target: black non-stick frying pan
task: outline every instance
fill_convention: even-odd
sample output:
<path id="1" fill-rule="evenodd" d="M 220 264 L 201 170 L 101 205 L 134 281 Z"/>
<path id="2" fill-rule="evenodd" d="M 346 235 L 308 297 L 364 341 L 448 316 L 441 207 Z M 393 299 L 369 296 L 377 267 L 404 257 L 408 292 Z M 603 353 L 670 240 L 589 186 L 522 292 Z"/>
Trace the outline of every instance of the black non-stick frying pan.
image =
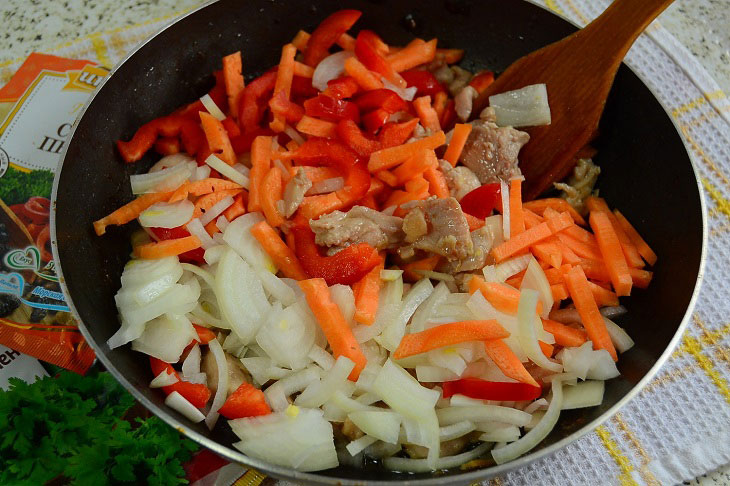
<path id="1" fill-rule="evenodd" d="M 619 71 L 601 123 L 595 160 L 601 167 L 600 194 L 632 220 L 660 257 L 650 289 L 638 290 L 625 302 L 630 311 L 620 322 L 637 343 L 618 363 L 621 377 L 607 382 L 604 403 L 598 407 L 563 412 L 553 432 L 530 454 L 510 464 L 467 473 L 457 470 L 441 474 L 402 475 L 376 468 L 356 469 L 344 467 L 307 475 L 247 458 L 229 445 L 236 440 L 224 420 L 211 433 L 201 424 L 193 425 L 163 404 L 163 393 L 147 387 L 152 378 L 147 359 L 127 346 L 110 351 L 105 342 L 119 327 L 113 297 L 119 286 L 121 271 L 130 254 L 129 237 L 134 225 L 110 229 L 103 237 L 94 236 L 92 222 L 132 199 L 128 175 L 147 171 L 155 157 L 150 155 L 135 165 L 124 165 L 114 149 L 114 140 L 129 139 L 139 125 L 200 97 L 214 84 L 210 73 L 220 68 L 221 56 L 241 49 L 245 74 L 250 78 L 278 62 L 281 45 L 291 40 L 299 29 L 310 31 L 328 14 L 342 8 L 356 8 L 365 12 L 356 27 L 373 29 L 392 45 L 404 45 L 414 37 L 439 38 L 439 46 L 467 49 L 462 66 L 472 71 L 487 68 L 499 73 L 520 56 L 572 33 L 575 27 L 546 10 L 524 1 L 476 0 L 335 1 L 221 0 L 191 13 L 152 38 L 116 68 L 89 103 L 72 136 L 54 190 L 54 253 L 68 298 L 87 339 L 102 362 L 126 388 L 150 410 L 187 435 L 231 460 L 243 462 L 271 475 L 308 483 L 359 484 L 369 481 L 411 481 L 421 484 L 471 483 L 528 462 L 556 450 L 592 429 L 640 390 L 667 357 L 683 329 L 700 280 L 705 236 L 704 213 L 697 179 L 686 150 L 670 118 L 641 80 L 625 64 Z"/>

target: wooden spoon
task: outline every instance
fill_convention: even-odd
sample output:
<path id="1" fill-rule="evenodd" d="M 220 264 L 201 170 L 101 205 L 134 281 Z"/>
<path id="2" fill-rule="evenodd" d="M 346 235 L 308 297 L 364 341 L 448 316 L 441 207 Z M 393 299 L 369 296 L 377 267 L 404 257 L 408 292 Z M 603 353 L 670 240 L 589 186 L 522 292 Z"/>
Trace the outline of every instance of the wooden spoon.
<path id="1" fill-rule="evenodd" d="M 525 201 L 534 198 L 570 173 L 577 161 L 576 154 L 595 137 L 605 102 L 619 65 L 630 47 L 640 34 L 673 0 L 616 0 L 597 18 L 584 28 L 562 40 L 524 56 L 509 66 L 474 103 L 473 114 L 478 114 L 486 106 L 490 95 L 541 83 L 546 83 L 552 119 L 551 125 L 528 128 L 531 139 L 520 153 L 520 167 L 525 179 L 523 187 Z"/>

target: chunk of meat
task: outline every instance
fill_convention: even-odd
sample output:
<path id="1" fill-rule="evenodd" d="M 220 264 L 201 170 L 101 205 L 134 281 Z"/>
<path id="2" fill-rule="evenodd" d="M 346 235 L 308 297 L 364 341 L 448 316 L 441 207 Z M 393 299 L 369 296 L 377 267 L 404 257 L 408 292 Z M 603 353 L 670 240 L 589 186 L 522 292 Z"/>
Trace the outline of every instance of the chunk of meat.
<path id="1" fill-rule="evenodd" d="M 239 359 L 225 352 L 225 354 L 228 370 L 228 382 L 227 395 L 232 394 L 242 383 L 252 383 L 252 378 Z M 201 364 L 201 371 L 206 372 L 208 386 L 211 391 L 214 396 L 217 390 L 218 376 L 218 370 L 214 355 L 209 349 L 204 354 Z"/>
<path id="2" fill-rule="evenodd" d="M 363 206 L 355 206 L 347 212 L 334 211 L 315 220 L 310 220 L 310 227 L 315 234 L 315 241 L 318 245 L 330 247 L 330 253 L 334 253 L 350 245 L 360 243 L 367 243 L 379 250 L 396 246 L 404 239 L 402 230 L 403 218 L 387 215 Z"/>
<path id="3" fill-rule="evenodd" d="M 529 135 L 525 132 L 509 127 L 499 127 L 492 121 L 479 120 L 472 123 L 473 127 L 465 145 L 459 160 L 463 164 L 473 171 L 482 184 L 488 183 L 499 182 L 500 179 L 506 181 L 515 176 L 520 174 L 518 166 L 518 155 L 520 150 L 529 140 Z"/>
<path id="4" fill-rule="evenodd" d="M 440 255 L 450 260 L 458 260 L 466 258 L 472 250 L 473 245 L 467 221 L 457 200 L 452 197 L 443 199 L 431 198 L 424 201 L 414 201 L 400 206 L 410 212 L 417 211 L 421 213 L 426 222 L 426 230 L 424 234 L 418 213 L 412 219 L 418 223 L 403 229 L 413 243 L 400 249 L 401 255 L 412 253 L 413 249 L 422 250 Z"/>
<path id="5" fill-rule="evenodd" d="M 302 202 L 306 193 L 312 186 L 312 182 L 306 175 L 304 170 L 298 170 L 295 176 L 290 179 L 285 187 L 283 194 L 284 210 L 284 215 L 287 219 L 292 216 Z"/>
<path id="6" fill-rule="evenodd" d="M 473 244 L 472 250 L 467 257 L 463 259 L 443 262 L 437 269 L 440 272 L 454 274 L 461 272 L 469 272 L 482 269 L 491 257 L 490 254 L 494 242 L 491 233 L 486 226 L 471 232 L 471 237 Z"/>
<path id="7" fill-rule="evenodd" d="M 465 195 L 482 185 L 476 175 L 468 167 L 462 166 L 452 167 L 448 161 L 440 159 L 439 166 L 444 175 L 451 195 L 460 201 Z"/>

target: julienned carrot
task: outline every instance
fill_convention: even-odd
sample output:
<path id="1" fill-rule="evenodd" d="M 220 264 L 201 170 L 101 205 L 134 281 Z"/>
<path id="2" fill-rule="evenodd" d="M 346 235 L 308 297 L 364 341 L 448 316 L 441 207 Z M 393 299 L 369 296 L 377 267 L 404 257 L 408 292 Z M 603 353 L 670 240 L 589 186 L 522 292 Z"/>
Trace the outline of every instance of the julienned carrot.
<path id="1" fill-rule="evenodd" d="M 609 274 L 614 288 L 618 296 L 625 296 L 630 295 L 632 283 L 632 279 L 629 270 L 621 245 L 607 214 L 602 211 L 591 211 L 589 219 L 589 223 L 593 231 L 599 246 L 600 251 Z"/>
<path id="2" fill-rule="evenodd" d="M 573 328 L 559 322 L 547 319 L 542 319 L 543 329 L 554 336 L 556 344 L 567 347 L 578 347 L 585 343 L 588 339 L 586 332 L 582 330 Z"/>
<path id="3" fill-rule="evenodd" d="M 332 349 L 334 357 L 345 356 L 354 362 L 355 366 L 348 378 L 352 381 L 356 381 L 366 364 L 367 360 L 354 336 L 350 327 L 339 308 L 332 299 L 329 289 L 324 279 L 318 278 L 299 281 L 299 284 L 303 291 L 310 307 Z"/>
<path id="4" fill-rule="evenodd" d="M 590 211 L 601 211 L 606 214 L 618 238 L 628 266 L 631 267 L 640 268 L 645 265 L 643 260 L 632 240 L 624 230 L 616 217 L 610 210 L 604 199 L 592 196 L 586 199 L 586 205 Z"/>
<path id="5" fill-rule="evenodd" d="M 572 265 L 580 263 L 581 258 L 566 245 L 556 236 L 551 237 L 548 241 L 556 245 L 560 249 L 562 257 L 563 262 Z M 577 227 L 575 224 L 570 227 Z"/>
<path id="6" fill-rule="evenodd" d="M 554 234 L 567 229 L 572 226 L 575 226 L 573 219 L 568 212 L 563 212 L 559 213 L 553 212 L 553 214 L 548 214 L 548 211 L 546 210 L 544 218 L 549 227 Z"/>
<path id="7" fill-rule="evenodd" d="M 193 182 L 187 184 L 188 193 L 194 196 L 201 196 L 213 192 L 221 190 L 242 189 L 242 186 L 232 181 L 219 178 L 208 178 Z"/>
<path id="8" fill-rule="evenodd" d="M 647 288 L 653 276 L 653 272 L 642 269 L 634 268 L 630 268 L 629 271 L 631 275 L 633 284 L 635 286 L 643 289 Z"/>
<path id="9" fill-rule="evenodd" d="M 238 119 L 239 98 L 244 89 L 244 79 L 242 75 L 242 68 L 241 51 L 236 52 L 224 57 L 222 62 L 224 83 L 229 107 L 229 111 L 234 119 Z"/>
<path id="10" fill-rule="evenodd" d="M 215 332 L 208 328 L 196 324 L 192 324 L 196 332 L 198 337 L 198 341 L 202 344 L 207 344 L 211 341 L 217 337 Z"/>
<path id="11" fill-rule="evenodd" d="M 235 164 L 237 160 L 227 133 L 222 123 L 214 117 L 208 113 L 200 111 L 199 114 L 203 130 L 209 147 L 212 153 L 216 155 L 222 160 L 231 166 Z"/>
<path id="12" fill-rule="evenodd" d="M 424 193 L 428 194 L 429 183 L 420 175 L 416 175 L 418 176 L 412 178 L 405 183 L 405 188 L 407 192 L 412 193 L 419 194 Z"/>
<path id="13" fill-rule="evenodd" d="M 603 262 L 585 259 L 580 261 L 579 265 L 582 267 L 587 277 L 598 282 L 610 282 L 610 276 L 606 267 Z M 653 272 L 642 269 L 634 268 L 629 268 L 629 274 L 631 275 L 633 286 L 640 288 L 647 288 L 653 276 Z"/>
<path id="14" fill-rule="evenodd" d="M 452 64 L 457 63 L 463 58 L 465 50 L 461 49 L 451 49 L 438 48 L 436 51 L 436 57 L 441 60 L 447 64 Z"/>
<path id="15" fill-rule="evenodd" d="M 553 354 L 555 348 L 551 345 L 542 341 L 538 340 L 538 344 L 542 352 L 547 358 L 551 358 Z"/>
<path id="16" fill-rule="evenodd" d="M 462 321 L 439 325 L 417 333 L 406 334 L 393 354 L 393 359 L 400 359 L 448 346 L 471 341 L 483 341 L 493 339 L 503 339 L 511 335 L 495 320 L 475 320 L 473 321 Z"/>
<path id="17" fill-rule="evenodd" d="M 555 301 L 559 301 L 567 299 L 569 296 L 567 289 L 563 283 L 557 283 L 559 284 L 554 284 L 550 286 L 552 296 Z"/>
<path id="18" fill-rule="evenodd" d="M 343 174 L 331 167 L 321 166 L 323 167 L 300 166 L 298 167 L 294 167 L 292 172 L 290 172 L 292 177 L 296 175 L 296 171 L 303 170 L 308 179 L 313 183 L 319 182 L 323 180 L 339 177 Z"/>
<path id="19" fill-rule="evenodd" d="M 260 197 L 260 190 L 263 179 L 268 172 L 271 164 L 272 138 L 268 136 L 259 136 L 254 139 L 251 148 L 251 163 L 252 165 L 249 176 L 250 179 L 248 211 L 252 212 L 261 210 Z"/>
<path id="20" fill-rule="evenodd" d="M 549 207 L 559 212 L 568 211 L 576 223 L 582 226 L 586 226 L 586 221 L 566 200 L 559 198 L 544 198 L 540 199 L 537 199 L 530 201 L 524 203 L 524 207 L 531 210 L 537 214 L 542 215 L 545 209 Z"/>
<path id="21" fill-rule="evenodd" d="M 415 154 L 420 150 L 427 149 L 433 150 L 439 147 L 445 143 L 445 135 L 442 130 L 432 135 L 410 143 L 379 150 L 371 154 L 368 163 L 368 170 L 371 172 L 377 172 L 384 169 L 389 169 L 399 164 Z"/>
<path id="22" fill-rule="evenodd" d="M 404 274 L 404 278 L 413 281 L 424 277 L 415 271 L 419 270 L 433 271 L 440 260 L 440 255 L 431 255 L 431 256 L 405 264 L 403 266 Z"/>
<path id="23" fill-rule="evenodd" d="M 594 235 L 590 232 L 576 225 L 570 227 L 565 229 L 562 233 L 580 242 L 585 244 L 594 249 L 598 252 L 598 246 Z"/>
<path id="24" fill-rule="evenodd" d="M 614 214 L 618 222 L 618 223 L 634 244 L 640 254 L 648 264 L 653 265 L 656 263 L 658 257 L 636 230 L 618 209 L 614 209 Z"/>
<path id="25" fill-rule="evenodd" d="M 550 264 L 554 268 L 559 268 L 562 263 L 562 254 L 560 248 L 554 244 L 548 241 L 536 244 L 530 247 L 532 254 L 540 261 L 544 261 Z"/>
<path id="26" fill-rule="evenodd" d="M 381 256 L 379 264 L 375 267 L 364 277 L 360 281 L 353 285 L 353 290 L 355 301 L 355 311 L 354 318 L 356 322 L 365 325 L 370 325 L 374 323 L 379 301 L 379 294 L 382 282 L 380 276 L 381 271 L 384 267 L 384 258 Z"/>
<path id="27" fill-rule="evenodd" d="M 594 349 L 603 349 L 607 350 L 615 361 L 617 360 L 617 354 L 595 300 L 592 294 L 585 275 L 580 266 L 575 266 L 563 276 L 570 295 L 580 316 L 589 338 L 593 343 Z"/>
<path id="28" fill-rule="evenodd" d="M 357 58 L 353 56 L 347 59 L 344 65 L 346 73 L 353 78 L 362 89 L 366 91 L 383 88 L 383 83 L 378 77 L 364 66 Z"/>
<path id="29" fill-rule="evenodd" d="M 189 192 L 190 183 L 184 183 L 174 191 L 168 200 L 171 203 L 180 201 L 184 200 L 188 198 Z"/>
<path id="30" fill-rule="evenodd" d="M 522 195 L 521 191 L 522 181 L 521 179 L 512 179 L 510 182 L 509 199 L 510 221 L 510 237 L 513 237 L 525 231 L 525 224 L 522 205 Z M 551 227 L 552 232 L 556 232 L 556 230 Z"/>
<path id="31" fill-rule="evenodd" d="M 354 51 L 356 39 L 351 36 L 345 32 L 340 36 L 336 42 L 336 44 L 344 50 L 349 51 Z"/>
<path id="32" fill-rule="evenodd" d="M 466 219 L 469 227 L 469 232 L 474 231 L 485 226 L 485 220 L 476 217 L 467 213 L 463 213 Z"/>
<path id="33" fill-rule="evenodd" d="M 544 270 L 545 275 L 550 285 L 560 284 L 564 282 L 563 276 L 563 272 L 562 268 L 549 268 Z M 570 269 L 571 265 L 564 265 L 567 269 L 566 271 Z"/>
<path id="34" fill-rule="evenodd" d="M 201 197 L 196 200 L 192 218 L 199 218 L 207 211 L 223 199 L 230 196 L 234 198 L 241 193 L 242 189 L 229 189 L 225 190 L 222 190 L 207 194 Z"/>
<path id="35" fill-rule="evenodd" d="M 527 249 L 531 246 L 551 236 L 552 233 L 547 223 L 544 222 L 515 236 L 493 248 L 492 253 L 497 263 L 501 262 L 509 257 Z"/>
<path id="36" fill-rule="evenodd" d="M 299 121 L 296 126 L 297 131 L 311 136 L 327 138 L 331 138 L 335 136 L 336 123 L 331 122 L 311 117 L 305 114 Z"/>
<path id="37" fill-rule="evenodd" d="M 486 353 L 502 372 L 505 375 L 520 382 L 536 386 L 538 385 L 534 378 L 525 368 L 521 361 L 503 340 L 499 339 L 484 341 L 485 349 Z"/>
<path id="38" fill-rule="evenodd" d="M 291 44 L 295 46 L 299 51 L 304 51 L 311 36 L 308 32 L 301 30 L 297 32 L 297 33 L 293 39 L 292 38 Z"/>
<path id="39" fill-rule="evenodd" d="M 439 198 L 448 198 L 450 194 L 448 185 L 444 175 L 441 170 L 435 167 L 431 167 L 424 172 L 423 176 L 429 183 L 429 193 Z"/>
<path id="40" fill-rule="evenodd" d="M 220 231 L 218 227 L 217 228 L 217 224 L 216 220 L 212 220 L 203 227 L 206 231 L 211 237 L 216 233 Z"/>
<path id="41" fill-rule="evenodd" d="M 314 68 L 300 62 L 294 60 L 294 66 L 293 71 L 294 75 L 306 78 L 312 78 L 314 70 Z"/>
<path id="42" fill-rule="evenodd" d="M 452 137 L 443 158 L 449 162 L 452 166 L 456 166 L 472 128 L 472 125 L 468 124 L 457 124 L 454 127 Z"/>
<path id="43" fill-rule="evenodd" d="M 163 192 L 144 194 L 114 211 L 108 215 L 98 220 L 93 223 L 94 229 L 98 236 L 105 235 L 106 227 L 110 225 L 123 225 L 135 219 L 145 210 L 153 204 L 168 200 L 174 191 Z"/>
<path id="44" fill-rule="evenodd" d="M 615 306 L 619 305 L 619 301 L 618 297 L 615 293 L 608 289 L 602 287 L 594 283 L 589 281 L 588 284 L 592 294 L 596 302 L 599 307 L 610 306 Z"/>
<path id="45" fill-rule="evenodd" d="M 276 80 L 272 98 L 278 95 L 278 93 L 283 93 L 286 99 L 290 99 L 291 88 L 294 72 L 294 65 L 297 48 L 292 44 L 287 44 L 283 46 L 278 68 Z M 282 132 L 285 128 L 285 118 L 282 114 L 276 113 L 273 121 L 268 125 L 276 133 Z"/>
<path id="46" fill-rule="evenodd" d="M 279 212 L 277 208 L 277 201 L 282 200 L 283 191 L 283 187 L 281 170 L 275 166 L 269 170 L 263 180 L 260 195 L 261 206 L 266 219 L 272 227 L 279 227 L 285 222 L 285 218 Z"/>
<path id="47" fill-rule="evenodd" d="M 338 198 L 335 192 L 331 192 L 333 193 L 310 196 L 305 197 L 299 207 L 298 212 L 299 215 L 307 219 L 316 219 L 323 214 L 331 212 L 337 209 L 341 209 L 344 205 L 341 199 Z"/>
<path id="48" fill-rule="evenodd" d="M 395 188 L 403 183 L 399 183 L 398 178 L 394 173 L 388 170 L 380 170 L 375 175 L 377 179 L 383 182 L 389 186 Z"/>
<path id="49" fill-rule="evenodd" d="M 479 290 L 482 294 L 498 311 L 509 314 L 515 314 L 517 313 L 520 296 L 520 291 L 507 285 L 494 282 L 486 282 L 479 276 L 473 276 L 469 282 L 469 293 L 472 294 Z M 537 307 L 538 313 L 542 313 L 542 302 L 538 302 Z"/>
<path id="50" fill-rule="evenodd" d="M 438 165 L 438 160 L 434 151 L 429 149 L 425 149 L 418 152 L 408 159 L 402 164 L 393 170 L 393 173 L 397 180 L 397 185 L 403 184 L 409 180 L 422 174 L 430 168 L 436 168 Z"/>
<path id="51" fill-rule="evenodd" d="M 422 64 L 431 62 L 434 58 L 436 53 L 437 38 L 427 42 L 417 38 L 402 49 L 395 53 L 387 56 L 387 60 L 395 71 L 400 72 L 413 68 Z"/>
<path id="52" fill-rule="evenodd" d="M 297 280 L 304 280 L 308 278 L 306 274 L 293 251 L 286 245 L 277 232 L 265 221 L 260 221 L 251 228 L 251 233 L 263 247 L 266 252 L 272 259 L 279 270 L 283 273 L 285 277 Z"/>
<path id="53" fill-rule="evenodd" d="M 403 204 L 412 201 L 427 199 L 429 195 L 428 191 L 417 193 L 408 192 L 408 191 L 397 190 L 392 192 L 382 207 L 387 208 L 394 206 L 398 208 L 393 215 L 400 217 L 404 217 L 405 213 L 400 207 Z"/>
<path id="54" fill-rule="evenodd" d="M 421 121 L 423 127 L 434 132 L 441 129 L 438 115 L 431 104 L 431 96 L 422 96 L 413 100 L 413 106 Z"/>
<path id="55" fill-rule="evenodd" d="M 592 246 L 577 240 L 563 232 L 556 235 L 560 242 L 561 242 L 574 253 L 581 258 L 595 261 L 599 261 L 603 258 L 596 243 L 596 248 Z"/>
<path id="56" fill-rule="evenodd" d="M 234 198 L 234 203 L 225 210 L 223 214 L 228 221 L 230 222 L 234 220 L 240 216 L 246 213 L 246 209 L 244 200 L 242 192 Z"/>
<path id="57" fill-rule="evenodd" d="M 526 204 L 528 203 L 523 203 L 523 216 L 525 224 L 525 228 L 529 229 L 540 224 L 540 223 L 544 222 L 544 218 L 538 215 L 531 210 L 527 209 Z"/>
<path id="58" fill-rule="evenodd" d="M 181 238 L 164 240 L 159 242 L 153 242 L 138 246 L 134 249 L 135 257 L 146 259 L 158 259 L 170 256 L 175 256 L 200 247 L 201 243 L 199 239 L 193 235 Z"/>

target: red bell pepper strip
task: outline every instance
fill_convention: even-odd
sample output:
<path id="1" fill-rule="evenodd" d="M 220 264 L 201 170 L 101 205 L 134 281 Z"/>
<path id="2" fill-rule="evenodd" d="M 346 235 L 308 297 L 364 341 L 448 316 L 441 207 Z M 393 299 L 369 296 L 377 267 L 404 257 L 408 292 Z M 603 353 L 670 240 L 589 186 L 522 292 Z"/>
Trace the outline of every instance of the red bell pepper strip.
<path id="1" fill-rule="evenodd" d="M 240 127 L 238 125 L 232 118 L 228 117 L 223 120 L 222 123 L 230 139 L 231 138 L 236 137 L 241 135 Z"/>
<path id="2" fill-rule="evenodd" d="M 451 130 L 454 126 L 456 122 L 456 118 L 455 103 L 453 99 L 449 100 L 447 105 L 440 120 L 440 125 L 443 131 L 447 131 Z"/>
<path id="3" fill-rule="evenodd" d="M 231 138 L 231 145 L 233 148 L 235 153 L 240 154 L 250 151 L 254 139 L 259 136 L 273 136 L 274 133 L 268 126 L 263 128 L 259 127 L 255 128 L 236 137 Z"/>
<path id="4" fill-rule="evenodd" d="M 430 71 L 422 70 L 411 70 L 400 73 L 401 75 L 406 81 L 408 87 L 416 87 L 417 91 L 415 97 L 428 96 L 434 97 L 438 92 L 445 91 L 444 88 Z"/>
<path id="5" fill-rule="evenodd" d="M 367 132 L 374 135 L 378 130 L 386 124 L 390 115 L 386 110 L 382 109 L 376 109 L 362 116 L 362 124 L 364 125 Z"/>
<path id="6" fill-rule="evenodd" d="M 283 91 L 280 91 L 271 98 L 270 105 L 273 112 L 280 114 L 290 123 L 296 123 L 301 119 L 305 112 L 305 111 L 302 107 L 288 99 Z"/>
<path id="7" fill-rule="evenodd" d="M 360 110 L 365 113 L 378 109 L 382 109 L 390 114 L 408 110 L 408 105 L 398 94 L 391 90 L 387 89 L 376 89 L 364 93 L 357 96 L 354 101 Z"/>
<path id="8" fill-rule="evenodd" d="M 308 116 L 322 119 L 327 121 L 336 122 L 347 119 L 354 121 L 355 123 L 359 123 L 360 119 L 360 112 L 358 107 L 355 103 L 320 94 L 318 96 L 311 98 L 304 102 L 304 111 Z"/>
<path id="9" fill-rule="evenodd" d="M 176 154 L 181 151 L 181 143 L 179 137 L 162 137 L 158 138 L 154 145 L 154 148 L 157 153 L 164 156 Z"/>
<path id="10" fill-rule="evenodd" d="M 489 85 L 495 80 L 493 72 L 489 71 L 483 71 L 475 75 L 470 81 L 468 85 L 472 87 L 480 94 L 486 90 Z"/>
<path id="11" fill-rule="evenodd" d="M 467 193 L 460 201 L 461 207 L 464 212 L 481 219 L 484 219 L 489 216 L 495 208 L 501 210 L 501 192 L 499 183 L 492 183 L 490 184 L 485 184 Z"/>
<path id="12" fill-rule="evenodd" d="M 514 401 L 534 400 L 540 397 L 542 393 L 542 387 L 524 383 L 504 382 L 497 382 L 487 381 L 475 378 L 466 378 L 443 383 L 443 397 L 448 398 L 456 394 L 460 394 L 471 398 L 483 400 Z"/>
<path id="13" fill-rule="evenodd" d="M 336 133 L 339 139 L 359 155 L 363 157 L 367 157 L 372 153 L 382 148 L 380 142 L 369 138 L 363 134 L 361 130 L 355 122 L 351 120 L 341 120 L 336 127 Z"/>
<path id="14" fill-rule="evenodd" d="M 397 86 L 406 88 L 406 82 L 390 64 L 385 58 L 383 54 L 385 48 L 387 47 L 376 33 L 370 30 L 361 30 L 356 38 L 355 49 L 355 53 L 360 62 L 370 70 L 381 75 Z"/>
<path id="15" fill-rule="evenodd" d="M 317 95 L 318 94 L 318 90 L 312 86 L 312 78 L 301 77 L 295 74 L 292 79 L 291 94 L 291 98 L 294 100 L 301 100 L 296 102 L 300 103 L 304 99 L 308 99 Z"/>
<path id="16" fill-rule="evenodd" d="M 271 410 L 266 402 L 264 393 L 249 383 L 242 383 L 226 400 L 222 407 L 218 410 L 220 414 L 229 419 L 235 419 L 247 417 L 266 415 L 270 414 Z"/>
<path id="17" fill-rule="evenodd" d="M 177 137 L 183 133 L 188 135 L 182 137 L 183 144 L 187 153 L 194 154 L 199 150 L 200 146 L 194 147 L 195 144 L 205 140 L 204 135 L 201 140 L 197 138 L 193 144 L 192 132 L 196 132 L 194 126 L 202 133 L 202 129 L 190 118 L 175 114 L 154 119 L 142 125 L 135 133 L 131 140 L 127 142 L 120 140 L 116 143 L 119 152 L 125 162 L 130 163 L 138 161 L 151 148 L 152 148 L 158 137 Z"/>
<path id="18" fill-rule="evenodd" d="M 312 33 L 303 54 L 303 62 L 308 65 L 314 67 L 323 59 L 327 57 L 329 49 L 333 46 L 342 34 L 349 30 L 360 17 L 362 13 L 358 10 L 346 9 L 334 13 L 322 21 L 319 25 Z"/>
<path id="19" fill-rule="evenodd" d="M 173 392 L 176 391 L 197 408 L 203 408 L 207 403 L 211 396 L 211 392 L 209 388 L 203 384 L 195 384 L 181 380 L 179 375 L 170 364 L 164 362 L 154 357 L 150 357 L 150 364 L 152 372 L 155 377 L 166 370 L 168 374 L 172 374 L 177 377 L 180 381 L 168 386 L 162 387 L 163 391 L 168 395 Z"/>
<path id="20" fill-rule="evenodd" d="M 359 86 L 355 80 L 355 79 L 350 76 L 344 76 L 329 81 L 323 94 L 338 99 L 343 99 L 352 97 L 359 90 Z"/>
<path id="21" fill-rule="evenodd" d="M 378 140 L 381 144 L 381 148 L 388 148 L 398 146 L 404 144 L 411 136 L 419 120 L 415 118 L 406 122 L 398 123 L 391 122 L 384 125 L 378 135 Z"/>
<path id="22" fill-rule="evenodd" d="M 275 69 L 267 72 L 247 84 L 240 98 L 239 115 L 239 121 L 242 132 L 246 133 L 257 127 L 262 117 L 264 110 L 259 107 L 259 102 L 267 97 L 268 94 L 273 91 L 275 85 L 277 73 Z"/>
<path id="23" fill-rule="evenodd" d="M 185 228 L 181 226 L 182 227 L 170 228 L 153 227 L 148 229 L 160 240 L 177 239 L 189 236 L 191 235 Z M 191 263 L 199 265 L 205 264 L 203 248 L 197 248 L 179 255 L 179 260 L 184 263 Z"/>
<path id="24" fill-rule="evenodd" d="M 380 262 L 377 250 L 368 244 L 363 243 L 352 245 L 331 256 L 322 256 L 318 247 L 315 242 L 315 235 L 306 225 L 297 225 L 291 229 L 294 236 L 295 253 L 306 273 L 312 278 L 323 278 L 329 286 L 337 284 L 351 285 L 359 281 Z"/>

